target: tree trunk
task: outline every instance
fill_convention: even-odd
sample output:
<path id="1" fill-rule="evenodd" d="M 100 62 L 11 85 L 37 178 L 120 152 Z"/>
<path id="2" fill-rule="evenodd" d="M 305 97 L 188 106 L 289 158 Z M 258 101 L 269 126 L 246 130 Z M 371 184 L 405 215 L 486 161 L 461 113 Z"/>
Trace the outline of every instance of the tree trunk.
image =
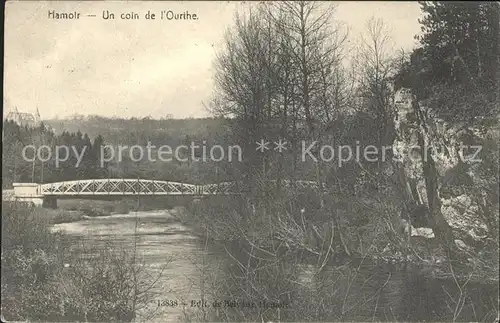
<path id="1" fill-rule="evenodd" d="M 432 157 L 432 146 L 427 147 L 424 140 L 424 133 L 427 128 L 425 125 L 425 120 L 422 120 L 422 114 L 418 102 L 414 98 L 413 104 L 419 123 L 419 127 L 417 130 L 417 138 L 420 149 L 422 165 L 426 188 L 427 198 L 431 219 L 431 226 L 437 238 L 446 246 L 451 246 L 453 240 L 452 229 L 444 217 L 441 211 L 441 202 L 439 196 L 439 188 L 437 172 L 435 163 Z"/>
<path id="2" fill-rule="evenodd" d="M 404 168 L 397 163 L 398 162 L 393 162 L 392 165 L 397 178 L 397 186 L 398 190 L 396 191 L 400 192 L 402 198 L 406 207 L 407 207 L 413 202 L 412 198 L 411 193 L 408 189 L 408 180 L 404 171 Z"/>

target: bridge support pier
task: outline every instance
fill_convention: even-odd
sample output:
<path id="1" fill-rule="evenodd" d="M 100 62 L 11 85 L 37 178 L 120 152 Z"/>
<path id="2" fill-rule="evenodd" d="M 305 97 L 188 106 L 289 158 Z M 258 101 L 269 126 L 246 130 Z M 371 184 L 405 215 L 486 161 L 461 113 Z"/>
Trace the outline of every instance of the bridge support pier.
<path id="1" fill-rule="evenodd" d="M 36 206 L 42 206 L 44 201 L 44 196 L 40 194 L 39 189 L 39 185 L 36 183 L 13 183 L 14 190 L 14 194 L 16 201 L 28 203 L 32 203 Z"/>
<path id="2" fill-rule="evenodd" d="M 46 208 L 50 208 L 55 209 L 57 208 L 57 197 L 53 196 L 45 196 L 43 199 L 43 201 L 42 206 Z"/>
<path id="3" fill-rule="evenodd" d="M 57 208 L 57 196 L 48 196 L 41 194 L 39 184 L 35 183 L 13 183 L 15 199 L 20 202 L 32 203 L 36 206 L 44 207 L 49 208 Z"/>

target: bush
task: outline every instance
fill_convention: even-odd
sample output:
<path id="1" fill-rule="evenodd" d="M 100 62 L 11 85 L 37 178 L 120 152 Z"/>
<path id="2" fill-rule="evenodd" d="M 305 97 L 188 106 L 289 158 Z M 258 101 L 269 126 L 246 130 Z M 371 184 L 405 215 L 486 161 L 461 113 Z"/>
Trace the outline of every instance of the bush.
<path id="1" fill-rule="evenodd" d="M 2 312 L 7 319 L 27 320 L 32 318 L 53 320 L 52 310 L 57 308 L 56 291 L 53 286 L 53 282 L 57 280 L 57 273 L 62 261 L 57 257 L 59 247 L 61 243 L 61 235 L 50 233 L 50 218 L 46 216 L 45 210 L 37 208 L 27 208 L 18 204 L 12 204 L 3 206 L 2 213 L 2 277 L 1 281 L 2 291 Z"/>
<path id="2" fill-rule="evenodd" d="M 139 262 L 135 249 L 129 252 L 116 248 L 109 243 L 100 247 L 85 248 L 79 253 L 64 247 L 67 240 L 63 234 L 50 232 L 51 218 L 47 216 L 47 210 L 36 208 L 28 208 L 18 205 L 10 205 L 2 209 L 2 247 L 1 258 L 2 272 L 1 285 L 2 313 L 7 320 L 79 321 L 132 321 L 138 310 L 143 308 L 153 299 L 155 284 L 159 277 L 150 277 L 143 263 Z M 64 262 L 70 262 L 69 268 L 64 267 Z"/>

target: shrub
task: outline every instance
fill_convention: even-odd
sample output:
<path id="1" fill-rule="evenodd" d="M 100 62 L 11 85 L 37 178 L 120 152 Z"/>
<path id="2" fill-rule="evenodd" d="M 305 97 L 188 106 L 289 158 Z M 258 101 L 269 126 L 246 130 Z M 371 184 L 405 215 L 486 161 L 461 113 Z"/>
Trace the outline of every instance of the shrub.
<path id="1" fill-rule="evenodd" d="M 139 260 L 135 248 L 129 252 L 123 249 L 118 249 L 110 242 L 101 247 L 93 246 L 84 249 L 79 253 L 64 247 L 68 239 L 64 239 L 64 234 L 51 232 L 50 227 L 51 222 L 45 209 L 23 207 L 19 205 L 10 205 L 2 209 L 2 251 L 1 255 L 2 273 L 1 283 L 2 313 L 7 320 L 79 321 L 132 321 L 138 311 L 143 310 L 156 294 L 153 291 L 162 271 L 155 277 L 151 277 L 144 264 Z M 68 261 L 71 265 L 66 269 L 63 261 Z"/>

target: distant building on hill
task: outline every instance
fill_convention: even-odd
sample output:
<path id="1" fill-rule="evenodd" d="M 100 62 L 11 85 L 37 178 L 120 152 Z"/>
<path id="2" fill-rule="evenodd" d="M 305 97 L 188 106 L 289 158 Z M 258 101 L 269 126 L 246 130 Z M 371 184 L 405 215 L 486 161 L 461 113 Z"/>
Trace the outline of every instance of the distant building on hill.
<path id="1" fill-rule="evenodd" d="M 35 114 L 23 112 L 19 112 L 17 108 L 14 108 L 14 110 L 9 112 L 6 117 L 5 119 L 7 120 L 11 120 L 23 126 L 27 125 L 30 126 L 38 126 L 41 124 L 41 120 L 40 115 L 38 109 L 37 109 Z"/>

